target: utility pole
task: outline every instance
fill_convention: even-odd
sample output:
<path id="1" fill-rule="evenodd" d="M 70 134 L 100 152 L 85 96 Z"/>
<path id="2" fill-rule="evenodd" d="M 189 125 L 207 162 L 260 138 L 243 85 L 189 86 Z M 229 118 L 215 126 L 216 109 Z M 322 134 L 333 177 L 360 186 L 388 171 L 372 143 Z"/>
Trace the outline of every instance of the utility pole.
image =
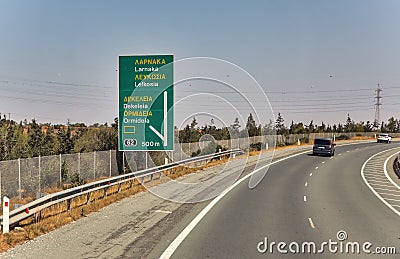
<path id="1" fill-rule="evenodd" d="M 380 106 L 382 105 L 381 101 L 382 97 L 381 95 L 382 89 L 381 90 L 380 85 L 378 82 L 378 87 L 376 91 L 375 89 L 376 94 L 375 113 L 375 122 L 374 124 L 379 127 L 380 125 Z"/>

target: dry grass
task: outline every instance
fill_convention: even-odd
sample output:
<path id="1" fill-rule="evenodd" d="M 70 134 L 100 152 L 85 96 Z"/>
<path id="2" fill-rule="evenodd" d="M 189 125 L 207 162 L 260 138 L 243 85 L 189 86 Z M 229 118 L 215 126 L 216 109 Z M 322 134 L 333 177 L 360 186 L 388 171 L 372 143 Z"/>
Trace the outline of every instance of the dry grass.
<path id="1" fill-rule="evenodd" d="M 25 242 L 77 220 L 92 212 L 97 211 L 104 207 L 123 199 L 134 195 L 147 189 L 137 180 L 132 180 L 121 184 L 119 193 L 118 191 L 118 185 L 112 186 L 108 188 L 106 197 L 104 197 L 104 190 L 95 191 L 90 194 L 90 202 L 88 204 L 87 195 L 79 196 L 71 200 L 71 210 L 67 212 L 67 202 L 60 203 L 45 209 L 20 223 L 20 228 L 13 229 L 9 234 L 0 234 L 0 252 L 3 252 L 17 245 Z M 157 178 L 150 182 L 150 178 L 144 179 L 147 187 L 159 184 L 163 182 L 169 181 L 169 179 L 175 179 L 187 174 L 219 164 L 226 163 L 228 158 L 220 160 L 214 160 L 204 165 L 200 165 L 194 168 L 180 166 L 162 173 L 168 177 Z M 15 203 L 25 204 L 33 200 L 33 196 L 21 199 L 14 199 Z"/>
<path id="2" fill-rule="evenodd" d="M 104 191 L 100 190 L 92 193 L 90 198 L 90 202 L 88 205 L 87 202 L 86 195 L 77 197 L 71 201 L 71 210 L 67 212 L 67 206 L 66 202 L 61 203 L 51 207 L 42 210 L 41 215 L 35 215 L 19 223 L 22 228 L 16 228 L 9 233 L 0 235 L 0 252 L 3 252 L 19 244 L 23 243 L 41 235 L 49 232 L 62 226 L 77 220 L 92 212 L 94 212 L 106 206 L 145 190 L 146 189 L 136 181 L 130 189 L 131 182 L 124 183 L 121 187 L 124 191 L 118 192 L 118 186 L 113 186 L 108 189 L 108 194 L 106 198 L 104 198 Z"/>

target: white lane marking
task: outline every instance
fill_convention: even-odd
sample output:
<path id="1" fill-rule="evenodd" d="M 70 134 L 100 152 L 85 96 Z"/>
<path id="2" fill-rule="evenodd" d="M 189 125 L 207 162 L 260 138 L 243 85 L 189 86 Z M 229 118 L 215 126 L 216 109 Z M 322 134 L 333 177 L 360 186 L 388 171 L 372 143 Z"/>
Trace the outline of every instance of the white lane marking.
<path id="1" fill-rule="evenodd" d="M 307 201 L 307 197 L 304 195 L 303 199 L 305 203 Z"/>
<path id="2" fill-rule="evenodd" d="M 318 166 L 315 168 L 316 171 L 319 167 Z"/>
<path id="3" fill-rule="evenodd" d="M 368 181 L 373 183 L 373 184 L 377 183 L 381 183 L 385 184 L 386 183 L 390 183 L 386 180 L 388 179 L 383 180 L 369 179 L 367 179 Z"/>
<path id="4" fill-rule="evenodd" d="M 348 151 L 350 150 L 346 151 L 347 153 L 351 151 Z"/>
<path id="5" fill-rule="evenodd" d="M 369 175 L 365 174 L 365 175 L 368 179 L 383 180 L 387 178 L 385 176 L 375 175 Z"/>
<path id="6" fill-rule="evenodd" d="M 324 164 L 326 162 L 324 161 L 321 163 Z"/>
<path id="7" fill-rule="evenodd" d="M 372 186 L 369 184 L 364 175 L 364 171 L 365 167 L 370 160 L 379 155 L 390 150 L 396 149 L 394 148 L 391 149 L 382 151 L 372 156 L 365 161 L 361 169 L 361 175 L 364 181 L 368 187 L 378 199 L 379 199 L 387 206 L 396 214 L 399 216 L 400 216 L 400 212 L 398 211 L 390 204 L 378 194 L 376 190 L 374 190 Z M 384 168 L 385 172 L 386 170 L 386 165 Z"/>
<path id="8" fill-rule="evenodd" d="M 389 187 L 393 187 L 393 185 L 386 185 L 382 184 L 372 183 L 374 186 L 375 187 L 376 186 Z"/>
<path id="9" fill-rule="evenodd" d="M 400 199 L 400 195 L 398 194 L 386 193 L 382 192 L 382 193 L 379 194 L 381 195 L 385 195 L 399 197 Z"/>
<path id="10" fill-rule="evenodd" d="M 309 223 L 312 229 L 313 228 L 314 230 L 315 226 L 311 218 L 308 218 Z"/>
<path id="11" fill-rule="evenodd" d="M 306 181 L 304 186 L 307 187 L 308 183 Z"/>
<path id="12" fill-rule="evenodd" d="M 338 154 L 340 156 L 343 154 Z"/>
<path id="13" fill-rule="evenodd" d="M 307 150 L 278 160 L 268 164 L 252 172 L 241 178 L 232 185 L 226 189 L 209 203 L 185 228 L 170 244 L 160 257 L 162 259 L 166 259 L 170 258 L 175 251 L 183 241 L 196 226 L 213 207 L 228 193 L 241 183 L 251 176 L 259 171 L 263 170 L 271 165 L 278 163 L 297 156 L 304 154 L 309 153 L 309 150 Z"/>
<path id="14" fill-rule="evenodd" d="M 399 191 L 395 189 L 389 189 L 377 187 L 373 187 L 376 189 L 380 189 L 379 190 L 392 192 L 399 193 L 400 195 L 400 191 Z"/>
<path id="15" fill-rule="evenodd" d="M 159 213 L 170 214 L 173 212 L 171 211 L 157 210 L 154 212 Z"/>
<path id="16" fill-rule="evenodd" d="M 386 200 L 398 202 L 400 202 L 400 200 L 396 199 L 387 198 L 383 198 Z"/>
<path id="17" fill-rule="evenodd" d="M 309 176 L 311 177 L 313 174 L 314 173 L 310 173 Z"/>

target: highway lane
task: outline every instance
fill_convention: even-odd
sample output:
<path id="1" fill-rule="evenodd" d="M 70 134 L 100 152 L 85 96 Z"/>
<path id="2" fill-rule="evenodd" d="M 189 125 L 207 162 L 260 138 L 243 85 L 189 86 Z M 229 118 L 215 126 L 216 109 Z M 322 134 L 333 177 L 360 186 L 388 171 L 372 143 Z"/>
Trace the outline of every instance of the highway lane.
<path id="1" fill-rule="evenodd" d="M 332 158 L 326 157 L 316 157 L 305 154 L 289 159 L 271 166 L 265 179 L 255 189 L 251 190 L 247 187 L 247 180 L 240 184 L 215 205 L 191 232 L 174 253 L 172 258 L 271 258 L 288 257 L 279 254 L 275 245 L 273 254 L 268 253 L 262 254 L 257 250 L 257 244 L 267 237 L 269 242 L 296 242 L 300 244 L 306 241 L 314 241 L 317 245 L 330 239 L 337 242 L 336 233 L 345 229 L 349 238 L 344 241 L 371 242 L 374 246 L 394 246 L 400 253 L 400 233 L 398 229 L 400 218 L 375 197 L 362 180 L 359 172 L 363 164 L 371 155 L 398 144 L 384 145 L 374 143 L 337 147 L 336 156 Z M 325 252 L 321 257 L 326 258 L 333 257 L 354 258 L 355 255 L 338 254 L 334 255 L 325 246 Z M 309 258 L 314 256 L 308 254 L 301 255 L 297 254 L 293 257 Z M 386 258 L 397 258 L 398 254 Z M 365 253 L 358 257 L 365 258 Z"/>

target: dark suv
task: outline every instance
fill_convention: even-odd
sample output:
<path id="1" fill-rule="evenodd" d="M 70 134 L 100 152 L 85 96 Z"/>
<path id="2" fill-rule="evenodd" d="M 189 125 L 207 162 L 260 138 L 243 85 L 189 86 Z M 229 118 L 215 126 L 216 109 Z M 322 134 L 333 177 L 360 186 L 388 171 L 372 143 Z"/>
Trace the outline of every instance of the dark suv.
<path id="1" fill-rule="evenodd" d="M 313 155 L 318 155 L 320 154 L 325 155 L 334 156 L 336 143 L 334 144 L 332 139 L 330 138 L 316 138 L 314 141 L 313 151 Z"/>

